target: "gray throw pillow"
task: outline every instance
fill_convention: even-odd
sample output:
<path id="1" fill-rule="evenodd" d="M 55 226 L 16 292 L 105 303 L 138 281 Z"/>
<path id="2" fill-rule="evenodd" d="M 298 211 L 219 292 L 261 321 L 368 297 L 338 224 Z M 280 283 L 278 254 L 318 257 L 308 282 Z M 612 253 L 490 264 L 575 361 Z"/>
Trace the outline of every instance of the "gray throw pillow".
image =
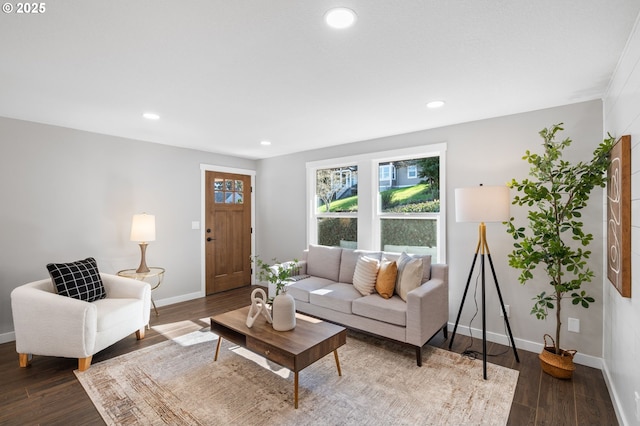
<path id="1" fill-rule="evenodd" d="M 423 260 L 420 258 L 414 258 L 403 252 L 397 262 L 398 268 L 395 290 L 402 300 L 406 301 L 409 292 L 417 288 L 422 284 L 423 274 Z"/>

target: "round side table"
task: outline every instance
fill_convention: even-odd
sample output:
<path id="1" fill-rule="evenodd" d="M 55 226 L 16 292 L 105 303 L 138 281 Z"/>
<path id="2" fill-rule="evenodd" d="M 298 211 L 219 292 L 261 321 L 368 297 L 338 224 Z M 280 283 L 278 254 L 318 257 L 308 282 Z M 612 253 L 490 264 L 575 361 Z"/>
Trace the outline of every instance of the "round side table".
<path id="1" fill-rule="evenodd" d="M 149 272 L 136 272 L 136 269 L 127 269 L 117 272 L 117 275 L 120 276 L 134 279 L 140 281 L 144 281 L 148 279 L 153 280 L 150 282 L 152 291 L 158 288 L 162 282 L 164 277 L 165 269 L 160 267 L 149 267 Z M 151 300 L 156 316 L 160 315 L 159 314 L 152 296 L 151 295 Z M 155 283 L 153 282 L 155 279 Z"/>

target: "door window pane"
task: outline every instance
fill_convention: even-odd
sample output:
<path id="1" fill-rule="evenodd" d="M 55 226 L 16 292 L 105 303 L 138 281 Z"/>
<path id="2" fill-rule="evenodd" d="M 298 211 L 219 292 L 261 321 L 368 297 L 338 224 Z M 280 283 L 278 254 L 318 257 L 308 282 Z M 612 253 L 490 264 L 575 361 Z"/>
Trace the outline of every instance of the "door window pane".
<path id="1" fill-rule="evenodd" d="M 223 190 L 223 184 L 224 180 L 220 178 L 215 178 L 214 183 L 214 190 L 217 191 Z"/>

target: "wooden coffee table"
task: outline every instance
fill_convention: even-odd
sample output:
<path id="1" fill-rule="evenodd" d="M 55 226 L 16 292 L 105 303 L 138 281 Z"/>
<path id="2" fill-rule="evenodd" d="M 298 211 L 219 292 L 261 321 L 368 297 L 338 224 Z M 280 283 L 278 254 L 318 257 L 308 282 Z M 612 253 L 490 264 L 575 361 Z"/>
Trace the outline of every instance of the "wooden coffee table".
<path id="1" fill-rule="evenodd" d="M 300 314 L 296 314 L 296 327 L 292 330 L 283 332 L 274 330 L 271 325 L 261 316 L 257 318 L 251 329 L 246 326 L 246 322 L 250 306 L 238 309 L 211 317 L 211 331 L 219 335 L 214 361 L 217 361 L 221 343 L 223 337 L 228 340 L 268 359 L 294 372 L 294 406 L 298 409 L 298 372 L 332 352 L 334 353 L 338 375 L 342 376 L 337 349 L 346 343 L 346 328 Z"/>

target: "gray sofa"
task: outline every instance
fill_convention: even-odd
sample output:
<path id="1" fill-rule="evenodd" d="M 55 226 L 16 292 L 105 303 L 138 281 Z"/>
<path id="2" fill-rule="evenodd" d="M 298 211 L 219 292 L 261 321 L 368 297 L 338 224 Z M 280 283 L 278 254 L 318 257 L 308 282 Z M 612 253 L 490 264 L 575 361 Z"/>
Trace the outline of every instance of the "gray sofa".
<path id="1" fill-rule="evenodd" d="M 308 250 L 304 251 L 300 266 L 298 281 L 287 284 L 287 292 L 294 297 L 297 311 L 351 328 L 404 343 L 415 347 L 418 367 L 422 365 L 422 347 L 441 330 L 447 338 L 448 304 L 448 264 L 431 264 L 431 256 L 412 256 L 422 258 L 423 262 L 422 284 L 407 294 L 406 301 L 396 294 L 388 299 L 381 297 L 377 292 L 364 296 L 353 286 L 353 278 L 358 258 L 364 256 L 380 259 L 396 260 L 400 257 L 400 253 L 363 251 L 343 248 L 311 245 Z M 271 296 L 274 289 L 270 289 Z"/>

